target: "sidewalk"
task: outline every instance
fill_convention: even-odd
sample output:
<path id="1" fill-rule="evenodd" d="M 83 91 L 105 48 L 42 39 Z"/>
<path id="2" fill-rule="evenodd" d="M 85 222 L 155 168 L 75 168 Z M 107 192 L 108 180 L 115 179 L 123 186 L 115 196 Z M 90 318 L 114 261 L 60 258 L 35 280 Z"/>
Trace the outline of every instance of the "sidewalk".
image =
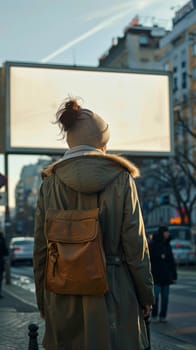
<path id="1" fill-rule="evenodd" d="M 3 290 L 4 294 L 4 298 L 0 300 L 0 350 L 28 350 L 29 339 L 28 332 L 28 328 L 29 324 L 34 323 L 38 325 L 38 340 L 39 350 L 44 350 L 41 345 L 44 329 L 44 321 L 40 319 L 39 314 L 37 311 L 34 293 L 14 285 L 6 285 Z M 171 337 L 168 337 L 164 335 L 155 333 L 154 331 L 151 331 L 151 350 L 177 350 L 188 349 L 184 343 Z"/>
<path id="2" fill-rule="evenodd" d="M 40 319 L 38 311 L 36 306 L 35 297 L 33 293 L 29 291 L 14 285 L 6 285 L 3 289 L 4 298 L 0 300 L 0 350 L 28 350 L 29 341 L 29 337 L 28 335 L 29 331 L 28 326 L 33 323 L 38 326 L 38 342 L 39 350 L 44 350 L 41 344 L 44 330 L 44 321 Z"/>

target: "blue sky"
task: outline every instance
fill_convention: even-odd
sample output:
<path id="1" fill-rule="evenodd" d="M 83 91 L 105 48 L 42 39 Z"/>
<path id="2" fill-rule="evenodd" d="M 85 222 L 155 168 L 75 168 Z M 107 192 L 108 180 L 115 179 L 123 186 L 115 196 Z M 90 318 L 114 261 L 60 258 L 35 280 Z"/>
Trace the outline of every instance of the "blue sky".
<path id="1" fill-rule="evenodd" d="M 96 2 L 89 0 L 17 0 L 0 0 L 0 66 L 7 61 L 13 61 L 60 64 L 73 64 L 87 66 L 97 66 L 99 57 L 110 48 L 113 38 L 121 37 L 125 28 L 135 15 L 139 16 L 142 23 L 147 25 L 158 24 L 169 29 L 171 28 L 171 20 L 177 10 L 187 2 L 186 0 L 172 0 L 172 5 L 170 0 L 138 0 L 100 0 Z M 35 162 L 37 158 L 29 156 L 12 156 L 10 159 L 10 204 L 14 207 L 14 187 L 19 178 L 20 171 L 23 165 Z M 0 159 L 0 172 L 4 172 L 3 156 L 1 154 Z"/>
<path id="2" fill-rule="evenodd" d="M 155 0 L 100 0 L 96 2 L 89 0 L 21 0 L 0 0 L 0 64 L 8 60 L 20 61 L 41 62 L 49 56 L 64 47 L 64 50 L 48 61 L 48 63 L 73 64 L 82 65 L 97 65 L 99 57 L 110 47 L 112 38 L 122 36 L 125 27 L 135 15 L 139 15 L 142 21 L 147 24 L 151 20 L 168 28 L 171 26 L 171 19 L 175 11 L 187 1 L 183 0 Z"/>

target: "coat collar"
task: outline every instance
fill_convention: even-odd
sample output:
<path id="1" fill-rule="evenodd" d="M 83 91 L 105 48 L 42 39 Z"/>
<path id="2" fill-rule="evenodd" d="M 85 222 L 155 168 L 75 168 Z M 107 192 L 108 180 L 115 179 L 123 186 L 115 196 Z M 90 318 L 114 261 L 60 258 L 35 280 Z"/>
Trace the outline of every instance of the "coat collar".
<path id="1" fill-rule="evenodd" d="M 50 176 L 58 165 L 59 164 L 67 160 L 74 158 L 86 156 L 100 157 L 104 157 L 113 161 L 117 163 L 127 170 L 134 177 L 138 177 L 140 174 L 139 170 L 134 164 L 123 157 L 115 154 L 111 154 L 105 153 L 99 149 L 86 145 L 81 145 L 72 148 L 67 151 L 61 159 L 53 163 L 47 167 L 43 169 L 42 174 L 43 177 L 48 176 Z"/>

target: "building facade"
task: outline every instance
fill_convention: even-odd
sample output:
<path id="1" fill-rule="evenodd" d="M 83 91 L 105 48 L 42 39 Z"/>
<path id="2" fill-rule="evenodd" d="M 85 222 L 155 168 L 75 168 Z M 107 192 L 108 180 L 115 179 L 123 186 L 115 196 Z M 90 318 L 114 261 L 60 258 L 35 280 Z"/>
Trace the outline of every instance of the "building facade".
<path id="1" fill-rule="evenodd" d="M 172 31 L 168 31 L 158 26 L 145 27 L 141 24 L 138 17 L 134 19 L 125 29 L 123 37 L 113 40 L 111 48 L 99 60 L 99 67 L 106 68 L 160 70 L 173 72 L 173 96 L 174 116 L 175 146 L 178 157 L 182 156 L 183 164 L 185 159 L 186 161 L 184 172 L 182 167 L 174 168 L 172 164 L 165 165 L 164 161 L 144 160 L 142 170 L 144 181 L 141 185 L 143 194 L 142 198 L 143 204 L 144 216 L 148 225 L 157 225 L 161 223 L 167 224 L 172 221 L 179 219 L 178 206 L 173 187 L 177 187 L 176 197 L 180 191 L 181 199 L 181 214 L 186 208 L 191 207 L 195 208 L 196 200 L 196 189 L 194 185 L 194 180 L 196 173 L 196 60 L 196 0 L 191 0 L 174 14 Z M 160 167 L 165 170 L 165 177 L 168 181 L 160 181 L 156 178 L 164 176 L 160 171 Z M 193 210 L 191 222 L 196 226 L 196 209 Z M 176 174 L 176 178 L 172 173 L 171 168 Z M 175 182 L 172 189 L 172 181 Z"/>
<path id="2" fill-rule="evenodd" d="M 139 21 L 138 16 L 131 21 L 129 25 L 125 28 L 123 37 L 118 38 L 117 40 L 113 39 L 112 41 L 112 45 L 106 54 L 102 55 L 99 60 L 99 66 L 103 67 L 139 69 L 161 69 L 160 58 L 160 50 L 159 45 L 160 39 L 166 35 L 167 31 L 163 28 L 156 25 L 152 27 L 143 26 Z"/>
<path id="3" fill-rule="evenodd" d="M 163 37 L 160 41 L 160 60 L 162 64 L 162 69 L 173 71 L 173 98 L 176 129 L 176 145 L 182 150 L 189 153 L 189 157 L 196 162 L 196 156 L 195 137 L 193 137 L 192 133 L 196 134 L 196 0 L 192 0 L 176 12 L 175 16 L 173 19 L 173 27 L 172 31 Z M 189 128 L 192 132 L 187 132 Z M 185 127 L 179 127 L 183 125 Z"/>
<path id="4" fill-rule="evenodd" d="M 14 230 L 16 235 L 29 236 L 33 236 L 35 208 L 36 208 L 37 198 L 41 182 L 41 171 L 44 167 L 48 165 L 49 161 L 50 160 L 40 159 L 36 164 L 32 164 L 24 166 L 21 171 L 20 178 L 16 186 L 15 191 L 15 228 Z"/>

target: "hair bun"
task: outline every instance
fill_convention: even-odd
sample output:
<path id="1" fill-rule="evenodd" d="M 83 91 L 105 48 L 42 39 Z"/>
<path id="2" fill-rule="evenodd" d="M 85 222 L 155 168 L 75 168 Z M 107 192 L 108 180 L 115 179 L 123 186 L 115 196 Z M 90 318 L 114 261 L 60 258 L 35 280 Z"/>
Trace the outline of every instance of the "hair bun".
<path id="1" fill-rule="evenodd" d="M 65 132 L 69 130 L 75 123 L 78 116 L 78 112 L 80 109 L 81 108 L 76 99 L 69 99 L 71 98 L 67 99 L 59 109 L 56 114 L 57 122 L 60 126 L 61 130 L 61 132 Z"/>
<path id="2" fill-rule="evenodd" d="M 65 109 L 69 110 L 73 110 L 76 111 L 80 109 L 80 107 L 75 99 L 71 100 L 65 103 Z"/>

